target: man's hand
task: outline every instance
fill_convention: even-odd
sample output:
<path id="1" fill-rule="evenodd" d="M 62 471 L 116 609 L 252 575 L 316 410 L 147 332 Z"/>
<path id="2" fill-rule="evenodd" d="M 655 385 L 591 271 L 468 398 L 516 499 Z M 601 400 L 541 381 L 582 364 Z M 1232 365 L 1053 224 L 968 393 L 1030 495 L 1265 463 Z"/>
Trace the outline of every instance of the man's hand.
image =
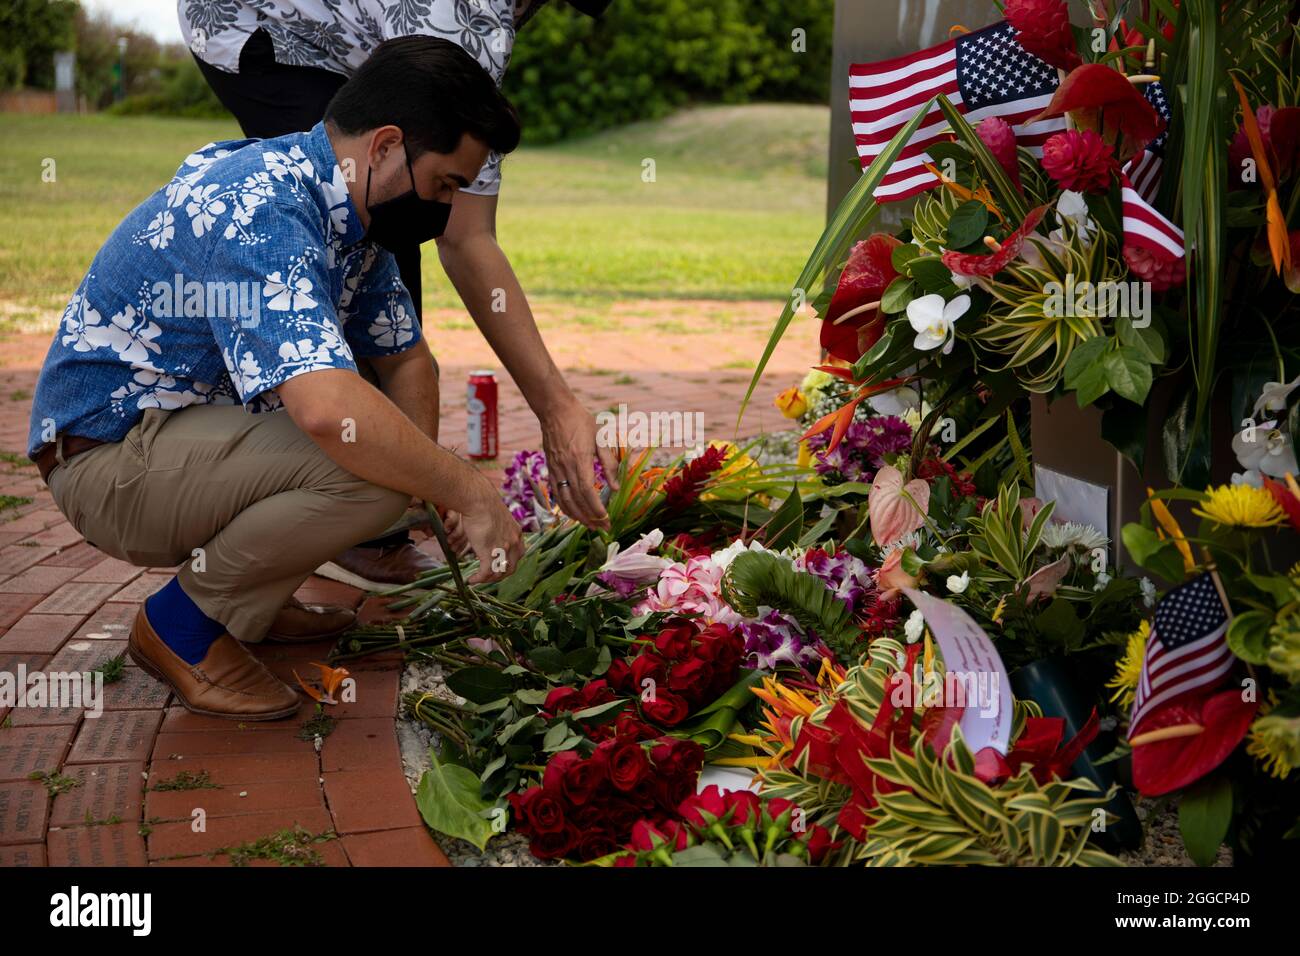
<path id="1" fill-rule="evenodd" d="M 505 578 L 515 570 L 524 552 L 523 536 L 519 525 L 506 507 L 496 489 L 484 481 L 487 492 L 480 496 L 482 503 L 459 516 L 458 524 L 479 562 L 479 568 L 467 581 L 472 584 L 494 581 Z"/>
<path id="2" fill-rule="evenodd" d="M 563 511 L 589 528 L 607 530 L 610 526 L 608 514 L 595 489 L 594 461 L 599 457 L 607 482 L 616 487 L 618 462 L 613 449 L 597 446 L 597 426 L 594 416 L 574 400 L 562 404 L 542 418 L 543 442 L 551 488 Z"/>
<path id="3" fill-rule="evenodd" d="M 458 556 L 462 556 L 468 553 L 470 549 L 470 543 L 466 534 L 461 514 L 454 511 L 448 511 L 444 518 L 444 528 L 453 551 Z"/>

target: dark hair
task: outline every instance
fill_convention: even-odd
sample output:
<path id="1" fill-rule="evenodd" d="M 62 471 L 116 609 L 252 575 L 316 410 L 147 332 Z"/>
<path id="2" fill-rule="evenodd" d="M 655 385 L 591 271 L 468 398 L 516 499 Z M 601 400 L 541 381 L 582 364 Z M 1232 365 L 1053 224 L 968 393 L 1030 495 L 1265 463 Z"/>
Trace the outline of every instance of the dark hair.
<path id="1" fill-rule="evenodd" d="M 391 39 L 379 44 L 354 75 L 338 90 L 326 109 L 325 119 L 346 135 L 356 135 L 388 125 L 401 127 L 413 158 L 427 151 L 452 153 L 466 132 L 485 143 L 490 149 L 502 154 L 515 150 L 521 137 L 517 113 L 486 70 L 456 43 L 419 34 Z"/>

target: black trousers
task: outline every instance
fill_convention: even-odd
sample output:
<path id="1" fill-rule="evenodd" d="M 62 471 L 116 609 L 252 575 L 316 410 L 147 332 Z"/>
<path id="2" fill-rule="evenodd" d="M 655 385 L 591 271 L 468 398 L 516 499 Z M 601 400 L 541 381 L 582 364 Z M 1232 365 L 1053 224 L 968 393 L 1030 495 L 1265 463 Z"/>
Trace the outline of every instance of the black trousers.
<path id="1" fill-rule="evenodd" d="M 239 73 L 233 74 L 216 68 L 195 57 L 200 70 L 220 101 L 236 118 L 245 136 L 256 138 L 272 138 L 290 133 L 310 130 L 322 118 L 331 99 L 347 78 L 343 75 L 326 69 L 278 64 L 275 60 L 270 35 L 257 29 L 245 44 L 240 54 Z M 422 322 L 422 290 L 420 247 L 414 245 L 395 253 L 400 275 L 414 303 L 417 322 Z"/>
<path id="2" fill-rule="evenodd" d="M 241 49 L 238 74 L 233 74 L 216 68 L 195 57 L 199 68 L 220 101 L 236 118 L 245 136 L 255 138 L 269 138 L 310 129 L 323 118 L 329 102 L 347 78 L 341 74 L 319 68 L 285 65 L 275 62 L 270 36 L 265 31 L 257 29 Z M 414 303 L 417 323 L 422 322 L 420 247 L 415 245 L 394 254 L 401 277 Z M 361 543 L 358 547 L 385 547 L 403 544 L 410 540 L 408 533 L 403 531 Z"/>

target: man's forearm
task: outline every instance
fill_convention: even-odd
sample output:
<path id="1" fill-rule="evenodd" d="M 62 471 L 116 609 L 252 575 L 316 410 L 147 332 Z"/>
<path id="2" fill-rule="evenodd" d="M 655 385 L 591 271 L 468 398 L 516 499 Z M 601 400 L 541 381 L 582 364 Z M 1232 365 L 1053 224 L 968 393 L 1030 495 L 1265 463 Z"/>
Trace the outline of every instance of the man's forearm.
<path id="1" fill-rule="evenodd" d="M 277 389 L 292 418 L 335 463 L 360 478 L 461 513 L 480 509 L 484 495 L 494 492 L 490 484 L 470 466 L 439 445 L 386 396 L 353 372 L 342 370 L 321 370 L 292 378 Z M 409 395 L 403 401 L 421 401 L 420 395 Z"/>
<path id="2" fill-rule="evenodd" d="M 440 409 L 440 385 L 426 341 L 422 341 L 400 356 L 375 360 L 373 364 L 379 379 L 380 389 L 421 431 L 436 442 L 439 435 Z"/>
<path id="3" fill-rule="evenodd" d="M 559 404 L 576 401 L 543 341 L 522 288 L 504 252 L 490 233 L 480 232 L 455 242 L 439 243 L 440 261 L 478 327 L 521 391 L 536 415 L 542 419 Z"/>

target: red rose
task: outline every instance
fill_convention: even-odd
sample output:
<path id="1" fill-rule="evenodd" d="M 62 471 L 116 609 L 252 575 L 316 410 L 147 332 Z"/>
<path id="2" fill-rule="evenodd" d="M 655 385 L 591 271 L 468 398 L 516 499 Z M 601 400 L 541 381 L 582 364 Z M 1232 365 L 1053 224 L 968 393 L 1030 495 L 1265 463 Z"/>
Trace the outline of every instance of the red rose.
<path id="1" fill-rule="evenodd" d="M 690 654 L 691 648 L 698 629 L 692 624 L 684 623 L 664 628 L 654 639 L 655 648 L 666 658 L 673 661 L 681 660 Z"/>
<path id="2" fill-rule="evenodd" d="M 537 835 L 560 832 L 566 824 L 563 806 L 556 794 L 541 787 L 533 787 L 521 795 L 512 794 L 509 799 L 519 823 L 520 829 L 529 835 Z"/>
<path id="3" fill-rule="evenodd" d="M 667 668 L 667 662 L 655 652 L 645 651 L 633 660 L 630 668 L 633 685 L 629 690 L 633 694 L 639 695 L 646 687 L 645 680 L 653 681 L 652 687 L 663 682 Z"/>
<path id="4" fill-rule="evenodd" d="M 610 686 L 621 691 L 626 689 L 631 677 L 631 671 L 625 659 L 619 658 L 613 661 L 607 671 L 605 676 Z"/>
<path id="5" fill-rule="evenodd" d="M 574 853 L 577 859 L 584 861 L 591 861 L 618 851 L 620 847 L 608 833 L 598 829 L 589 829 L 582 832 L 578 840 Z"/>
<path id="6" fill-rule="evenodd" d="M 649 852 L 662 845 L 667 844 L 675 850 L 685 849 L 688 844 L 688 833 L 675 821 L 667 821 L 657 826 L 648 820 L 640 820 L 633 826 L 630 846 L 641 852 Z"/>
<path id="7" fill-rule="evenodd" d="M 659 775 L 654 778 L 652 800 L 665 810 L 672 810 L 690 797 L 695 791 L 697 784 L 697 774 L 682 773 L 669 776 Z"/>
<path id="8" fill-rule="evenodd" d="M 578 844 L 580 837 L 579 831 L 574 826 L 567 824 L 553 832 L 541 833 L 534 837 L 530 843 L 530 850 L 534 856 L 540 859 L 555 859 L 564 857 L 572 851 Z"/>
<path id="9" fill-rule="evenodd" d="M 669 737 L 664 737 L 657 740 L 651 750 L 651 758 L 657 773 L 670 776 L 685 775 L 697 775 L 702 767 L 704 752 L 702 747 L 693 741 Z"/>
<path id="10" fill-rule="evenodd" d="M 677 805 L 677 814 L 693 825 L 702 829 L 706 829 L 715 822 L 725 816 L 727 809 L 727 802 L 717 785 L 711 785 L 703 791 L 689 796 Z"/>
<path id="11" fill-rule="evenodd" d="M 548 763 L 543 774 L 542 787 L 554 793 L 559 792 L 562 787 L 562 781 L 571 766 L 582 761 L 582 756 L 576 751 L 570 750 L 554 754 Z"/>
<path id="12" fill-rule="evenodd" d="M 668 687 L 694 703 L 699 703 L 711 684 L 714 674 L 713 665 L 700 657 L 677 662 L 670 670 L 668 676 Z"/>
<path id="13" fill-rule="evenodd" d="M 690 708 L 686 700 L 669 690 L 661 688 L 656 691 L 653 699 L 642 704 L 642 711 L 646 718 L 661 726 L 672 727 L 682 722 L 689 714 Z"/>
<path id="14" fill-rule="evenodd" d="M 614 735 L 634 741 L 642 741 L 657 738 L 660 732 L 643 721 L 639 716 L 632 712 L 622 712 L 616 719 L 614 723 Z"/>
<path id="15" fill-rule="evenodd" d="M 784 814 L 788 811 L 797 809 L 797 805 L 794 802 L 784 798 L 777 798 L 773 797 L 767 801 L 765 809 L 770 819 L 775 822 Z M 793 816 L 790 821 L 793 822 Z"/>
<path id="16" fill-rule="evenodd" d="M 812 824 L 805 837 L 804 842 L 808 850 L 810 863 L 818 864 L 832 846 L 830 834 L 827 829 L 817 824 Z"/>
<path id="17" fill-rule="evenodd" d="M 563 794 L 574 806 L 581 806 L 587 803 L 602 784 L 608 779 L 605 755 L 596 754 L 589 758 L 571 763 L 565 771 L 560 783 Z"/>
<path id="18" fill-rule="evenodd" d="M 1064 189 L 1084 192 L 1103 193 L 1109 189 L 1113 178 L 1121 169 L 1111 149 L 1099 134 L 1091 130 L 1068 130 L 1054 135 L 1046 141 L 1043 147 L 1042 164 L 1045 171 Z"/>
<path id="19" fill-rule="evenodd" d="M 572 687 L 557 687 L 550 691 L 541 710 L 552 715 L 581 708 L 581 697 L 579 691 Z"/>
<path id="20" fill-rule="evenodd" d="M 761 803 L 757 794 L 748 790 L 736 790 L 727 792 L 724 796 L 727 809 L 734 811 L 730 821 L 732 825 L 741 826 L 752 825 L 756 823 L 761 812 Z"/>
<path id="21" fill-rule="evenodd" d="M 598 745 L 598 752 L 603 752 L 607 762 L 609 779 L 615 788 L 624 792 L 632 790 L 650 773 L 651 767 L 644 750 L 639 743 L 619 738 L 615 738 Z"/>
<path id="22" fill-rule="evenodd" d="M 616 698 L 605 679 L 597 679 L 587 683 L 580 692 L 580 696 L 583 708 L 609 702 Z"/>

